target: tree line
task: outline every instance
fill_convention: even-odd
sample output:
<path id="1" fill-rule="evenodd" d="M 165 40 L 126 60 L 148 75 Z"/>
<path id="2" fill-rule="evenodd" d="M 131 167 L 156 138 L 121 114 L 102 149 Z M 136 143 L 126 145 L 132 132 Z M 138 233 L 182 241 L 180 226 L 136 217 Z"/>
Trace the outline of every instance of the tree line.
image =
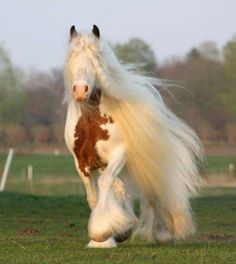
<path id="1" fill-rule="evenodd" d="M 118 57 L 122 61 L 136 64 L 143 73 L 169 81 L 162 87 L 158 87 L 168 106 L 196 130 L 204 142 L 226 142 L 232 144 L 236 144 L 236 37 L 226 43 L 222 49 L 218 49 L 214 42 L 206 42 L 192 49 L 183 57 L 173 56 L 162 63 L 158 63 L 154 53 L 149 44 L 135 37 L 126 43 L 114 45 L 113 47 Z M 63 70 L 58 68 L 46 73 L 36 71 L 26 73 L 13 65 L 9 55 L 4 47 L 0 45 L 0 143 L 4 146 L 15 145 L 64 144 L 63 135 L 66 107 L 62 102 L 64 90 Z"/>

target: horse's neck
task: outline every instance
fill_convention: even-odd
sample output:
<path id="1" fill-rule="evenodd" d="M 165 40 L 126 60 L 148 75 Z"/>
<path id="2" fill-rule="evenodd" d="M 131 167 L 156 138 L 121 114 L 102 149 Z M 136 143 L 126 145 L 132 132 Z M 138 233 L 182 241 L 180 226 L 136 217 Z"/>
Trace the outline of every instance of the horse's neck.
<path id="1" fill-rule="evenodd" d="M 67 114 L 64 134 L 66 143 L 69 150 L 73 153 L 74 137 L 74 133 L 75 127 L 81 115 L 81 110 L 78 103 L 77 103 L 73 100 L 68 101 Z"/>
<path id="2" fill-rule="evenodd" d="M 102 115 L 107 114 L 107 108 L 105 103 L 104 96 L 102 93 L 100 88 L 96 88 L 92 93 L 91 95 L 88 103 L 84 105 L 82 104 L 80 107 L 81 116 L 82 115 L 89 115 L 92 117 L 97 115 L 98 113 Z"/>
<path id="3" fill-rule="evenodd" d="M 78 120 L 78 119 L 81 115 L 82 114 L 80 105 L 76 102 L 76 101 L 73 100 L 69 101 L 68 105 L 67 114 L 67 118 Z"/>

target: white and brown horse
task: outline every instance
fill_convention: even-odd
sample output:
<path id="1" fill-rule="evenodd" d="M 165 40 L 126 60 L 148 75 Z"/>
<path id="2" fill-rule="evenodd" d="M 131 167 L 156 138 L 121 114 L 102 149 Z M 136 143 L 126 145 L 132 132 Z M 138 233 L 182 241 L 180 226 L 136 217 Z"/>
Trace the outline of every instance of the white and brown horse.
<path id="1" fill-rule="evenodd" d="M 201 182 L 196 165 L 197 161 L 201 159 L 201 145 L 195 133 L 166 107 L 154 85 L 160 85 L 162 81 L 139 75 L 129 66 L 120 63 L 108 45 L 101 39 L 98 27 L 94 25 L 91 33 L 87 34 L 78 33 L 73 25 L 71 28 L 69 48 L 65 68 L 65 99 L 68 104 L 67 118 L 65 129 L 65 141 L 74 158 L 77 170 L 86 188 L 88 201 L 91 211 L 88 228 L 90 239 L 88 247 L 115 247 L 117 242 L 123 241 L 129 237 L 134 229 L 148 241 L 166 242 L 184 238 L 194 230 L 189 202 L 189 198 L 196 194 Z M 139 220 L 133 211 L 131 195 L 124 180 L 120 178 L 120 173 L 125 168 L 131 180 L 128 184 L 135 185 L 138 190 L 138 195 L 134 198 L 139 198 L 141 202 Z"/>

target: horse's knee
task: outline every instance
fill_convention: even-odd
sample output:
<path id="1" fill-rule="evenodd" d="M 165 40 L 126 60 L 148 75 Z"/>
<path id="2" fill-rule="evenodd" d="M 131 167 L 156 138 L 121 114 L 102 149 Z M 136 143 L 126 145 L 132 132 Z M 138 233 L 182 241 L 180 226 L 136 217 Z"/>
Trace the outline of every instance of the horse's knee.
<path id="1" fill-rule="evenodd" d="M 121 179 L 117 178 L 116 179 L 113 185 L 116 197 L 118 198 L 116 199 L 122 200 L 120 199 L 124 198 L 125 194 L 125 188 L 124 183 Z"/>
<path id="2" fill-rule="evenodd" d="M 112 185 L 113 184 L 113 180 L 112 177 L 106 177 L 108 176 L 104 173 L 99 177 L 98 182 L 98 186 L 100 191 L 103 190 L 109 189 Z"/>
<path id="3" fill-rule="evenodd" d="M 93 198 L 91 198 L 87 197 L 87 201 L 91 209 L 94 209 L 95 208 L 97 203 L 97 199 Z"/>

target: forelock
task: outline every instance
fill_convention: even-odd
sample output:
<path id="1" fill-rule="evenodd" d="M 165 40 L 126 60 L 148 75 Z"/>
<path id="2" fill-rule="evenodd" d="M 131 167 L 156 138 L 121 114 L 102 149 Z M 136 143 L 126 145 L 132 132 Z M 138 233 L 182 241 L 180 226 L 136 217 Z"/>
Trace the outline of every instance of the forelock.
<path id="1" fill-rule="evenodd" d="M 95 54 L 101 50 L 100 46 L 100 42 L 92 35 L 85 34 L 81 34 L 81 33 L 71 41 L 69 52 L 79 52 L 86 51 L 90 53 Z"/>

